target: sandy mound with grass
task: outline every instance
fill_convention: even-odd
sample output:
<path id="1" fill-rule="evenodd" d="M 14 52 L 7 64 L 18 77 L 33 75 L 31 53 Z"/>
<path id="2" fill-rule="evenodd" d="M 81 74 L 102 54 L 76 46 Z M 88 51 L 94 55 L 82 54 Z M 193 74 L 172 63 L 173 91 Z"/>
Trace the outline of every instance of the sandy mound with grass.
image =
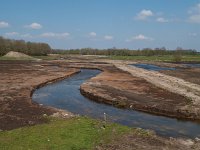
<path id="1" fill-rule="evenodd" d="M 9 52 L 5 55 L 3 56 L 6 57 L 19 59 L 30 59 L 34 60 L 36 59 L 32 57 L 23 53 L 11 51 Z"/>

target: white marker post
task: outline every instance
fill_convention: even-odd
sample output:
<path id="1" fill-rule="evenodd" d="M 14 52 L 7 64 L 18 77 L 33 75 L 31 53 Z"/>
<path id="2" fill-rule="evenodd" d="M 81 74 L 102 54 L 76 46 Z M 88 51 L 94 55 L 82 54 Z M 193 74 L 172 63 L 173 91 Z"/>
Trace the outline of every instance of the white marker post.
<path id="1" fill-rule="evenodd" d="M 106 122 L 107 121 L 106 114 L 104 111 L 104 121 Z"/>

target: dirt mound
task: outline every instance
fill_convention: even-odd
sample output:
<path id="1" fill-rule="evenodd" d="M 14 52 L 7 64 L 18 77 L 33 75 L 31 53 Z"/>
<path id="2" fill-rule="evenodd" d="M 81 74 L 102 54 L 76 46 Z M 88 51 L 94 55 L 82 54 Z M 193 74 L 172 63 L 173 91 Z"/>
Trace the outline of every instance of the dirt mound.
<path id="1" fill-rule="evenodd" d="M 9 52 L 5 55 L 4 56 L 4 57 L 15 58 L 19 58 L 30 59 L 34 59 L 34 58 L 30 56 L 23 53 L 11 51 Z"/>

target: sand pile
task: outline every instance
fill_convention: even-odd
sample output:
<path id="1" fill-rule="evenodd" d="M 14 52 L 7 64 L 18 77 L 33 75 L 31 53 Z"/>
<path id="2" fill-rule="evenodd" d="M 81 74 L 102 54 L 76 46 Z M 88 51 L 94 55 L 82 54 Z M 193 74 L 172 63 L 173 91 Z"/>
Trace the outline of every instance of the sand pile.
<path id="1" fill-rule="evenodd" d="M 23 53 L 11 51 L 9 52 L 5 55 L 3 56 L 6 57 L 19 59 L 30 59 L 34 60 L 36 59 L 32 57 Z"/>

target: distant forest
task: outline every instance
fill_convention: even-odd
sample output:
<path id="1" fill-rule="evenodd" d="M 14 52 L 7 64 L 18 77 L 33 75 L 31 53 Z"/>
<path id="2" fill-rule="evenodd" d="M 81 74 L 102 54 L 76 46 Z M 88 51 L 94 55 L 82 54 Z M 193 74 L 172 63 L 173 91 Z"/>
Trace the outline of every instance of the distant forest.
<path id="1" fill-rule="evenodd" d="M 189 49 L 190 50 L 179 47 L 178 46 L 176 50 L 167 50 L 165 47 L 152 49 L 151 48 L 147 48 L 140 50 L 121 49 L 118 49 L 114 47 L 115 48 L 107 49 L 101 49 L 103 50 L 88 48 L 79 49 L 63 50 L 52 50 L 52 53 L 57 54 L 73 54 L 90 55 L 95 55 L 120 56 L 152 56 L 169 55 L 195 55 L 200 54 L 200 53 L 195 50 Z"/>
<path id="2" fill-rule="evenodd" d="M 96 55 L 125 56 L 151 56 L 170 55 L 195 55 L 200 54 L 200 53 L 195 50 L 191 49 L 184 49 L 180 47 L 177 47 L 176 50 L 167 50 L 165 47 L 152 49 L 151 48 L 147 48 L 140 50 L 122 49 L 118 49 L 114 47 L 109 49 L 95 49 L 91 48 L 73 49 L 67 50 L 55 49 L 51 49 L 51 47 L 46 43 L 24 42 L 26 41 L 22 40 L 13 40 L 0 37 L 0 56 L 4 55 L 10 51 L 15 51 L 24 53 L 28 55 L 35 56 L 44 56 L 52 53 L 55 54 L 71 54 L 90 55 Z"/>
<path id="3" fill-rule="evenodd" d="M 16 40 L 6 39 L 2 37 L 0 37 L 0 56 L 2 56 L 9 52 L 10 51 L 14 51 L 24 53 L 28 55 L 36 56 L 41 55 L 46 55 L 50 53 L 51 53 L 51 47 L 46 43 L 38 43 L 30 42 L 26 42 L 23 40 Z"/>

